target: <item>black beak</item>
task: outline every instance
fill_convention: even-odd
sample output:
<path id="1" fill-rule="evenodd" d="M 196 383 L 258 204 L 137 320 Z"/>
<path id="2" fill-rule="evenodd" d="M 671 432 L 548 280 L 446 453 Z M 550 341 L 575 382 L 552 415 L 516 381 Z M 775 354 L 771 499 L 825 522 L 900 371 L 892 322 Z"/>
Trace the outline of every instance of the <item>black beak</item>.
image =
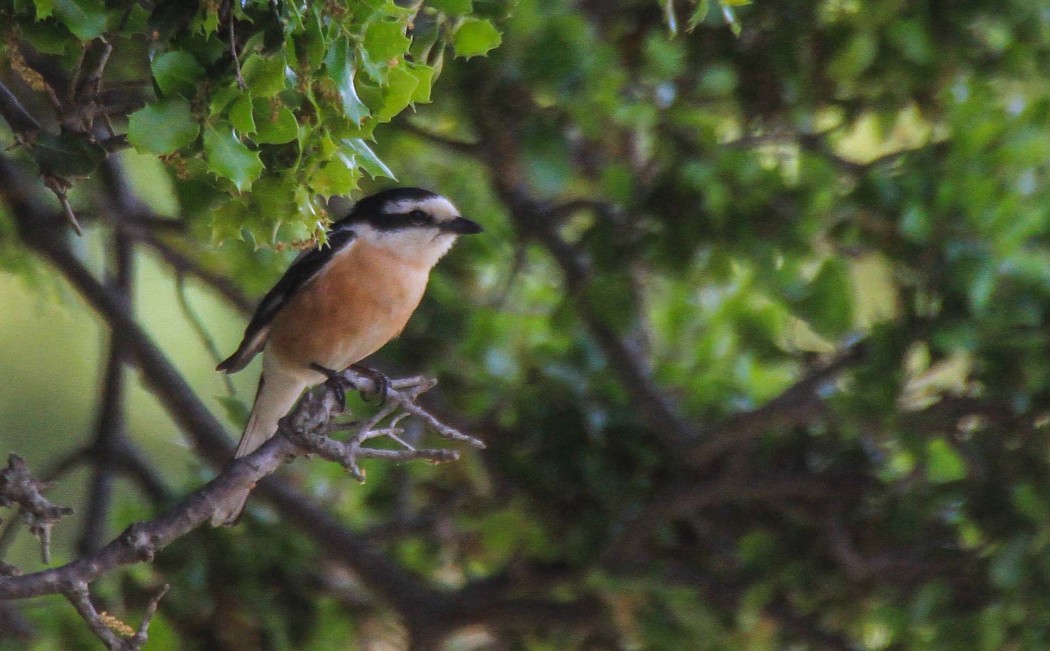
<path id="1" fill-rule="evenodd" d="M 445 232 L 454 233 L 458 235 L 464 235 L 480 233 L 484 230 L 479 224 L 469 219 L 462 217 L 458 217 L 450 221 L 440 224 L 440 229 Z"/>

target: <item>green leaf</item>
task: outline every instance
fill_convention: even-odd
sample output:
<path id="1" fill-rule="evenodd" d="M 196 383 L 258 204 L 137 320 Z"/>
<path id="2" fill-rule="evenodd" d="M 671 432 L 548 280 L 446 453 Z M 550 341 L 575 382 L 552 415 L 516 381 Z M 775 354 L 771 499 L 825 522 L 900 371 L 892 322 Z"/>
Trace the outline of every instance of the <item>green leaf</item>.
<path id="1" fill-rule="evenodd" d="M 91 174 L 106 157 L 107 153 L 104 148 L 83 136 L 63 131 L 57 135 L 46 133 L 41 134 L 32 148 L 32 155 L 44 174 L 65 177 L 85 177 Z"/>
<path id="2" fill-rule="evenodd" d="M 199 132 L 199 126 L 192 116 L 190 104 L 186 99 L 177 96 L 164 99 L 149 105 L 132 114 L 129 119 L 128 134 L 129 142 L 140 151 L 161 155 L 169 154 L 190 144 L 195 140 Z"/>
<path id="3" fill-rule="evenodd" d="M 405 35 L 405 25 L 399 22 L 376 21 L 370 24 L 367 28 L 364 35 L 364 47 L 373 61 L 380 62 L 386 62 L 401 56 L 407 51 L 412 40 Z"/>
<path id="4" fill-rule="evenodd" d="M 394 174 L 387 166 L 374 152 L 363 139 L 357 138 L 347 138 L 342 141 L 346 148 L 355 154 L 355 159 L 358 165 L 373 178 L 384 177 L 397 181 Z"/>
<path id="5" fill-rule="evenodd" d="M 346 195 L 356 189 L 360 177 L 354 157 L 339 152 L 332 160 L 327 162 L 315 173 L 310 177 L 309 184 L 312 191 L 323 196 L 328 197 L 335 195 Z"/>
<path id="6" fill-rule="evenodd" d="M 67 29 L 52 21 L 24 24 L 20 27 L 23 37 L 31 43 L 35 49 L 42 53 L 63 55 L 73 47 L 80 48 L 80 43 L 70 33 Z"/>
<path id="7" fill-rule="evenodd" d="M 54 5 L 53 0 L 35 0 L 34 4 L 35 8 L 35 17 L 37 21 L 41 21 L 51 16 L 53 11 Z"/>
<path id="8" fill-rule="evenodd" d="M 472 9 L 473 0 L 430 0 L 426 3 L 434 9 L 450 15 L 460 15 L 470 13 Z"/>
<path id="9" fill-rule="evenodd" d="M 464 20 L 456 31 L 452 42 L 457 56 L 468 58 L 479 55 L 483 55 L 500 44 L 502 38 L 501 34 L 489 20 L 469 18 Z"/>
<path id="10" fill-rule="evenodd" d="M 691 15 L 686 26 L 690 32 L 705 19 L 709 11 L 710 0 L 699 0 L 697 7 Z"/>
<path id="11" fill-rule="evenodd" d="M 316 70 L 323 64 L 327 43 L 319 8 L 314 8 L 304 19 L 305 32 L 296 38 L 297 45 L 301 48 L 301 52 L 310 70 Z"/>
<path id="12" fill-rule="evenodd" d="M 419 83 L 415 75 L 401 67 L 390 69 L 386 85 L 383 88 L 382 105 L 375 113 L 377 118 L 382 121 L 388 121 L 403 111 L 412 101 Z"/>
<path id="13" fill-rule="evenodd" d="M 240 133 L 245 135 L 255 133 L 256 127 L 253 112 L 253 100 L 251 92 L 246 92 L 238 97 L 231 106 L 229 112 L 229 119 L 234 128 Z"/>
<path id="14" fill-rule="evenodd" d="M 204 77 L 205 71 L 191 54 L 181 51 L 172 51 L 163 53 L 154 58 L 151 64 L 151 69 L 158 86 L 164 95 L 180 93 L 188 98 L 195 94 L 197 82 Z"/>
<path id="15" fill-rule="evenodd" d="M 427 103 L 431 101 L 431 91 L 436 71 L 433 67 L 421 64 L 411 64 L 405 69 L 416 78 L 417 84 L 411 98 L 411 103 Z"/>
<path id="16" fill-rule="evenodd" d="M 943 439 L 935 439 L 927 444 L 927 477 L 931 483 L 947 483 L 956 481 L 966 478 L 967 470 L 965 462 L 958 452 Z"/>
<path id="17" fill-rule="evenodd" d="M 100 0 L 54 0 L 53 6 L 55 16 L 77 37 L 85 41 L 94 39 L 102 35 L 106 28 L 106 16 L 104 3 Z"/>
<path id="18" fill-rule="evenodd" d="M 288 107 L 280 107 L 276 111 L 272 110 L 268 102 L 263 101 L 261 109 L 256 111 L 257 135 L 252 139 L 256 142 L 262 144 L 282 144 L 294 140 L 298 135 L 299 126 L 294 114 Z"/>
<path id="19" fill-rule="evenodd" d="M 286 61 L 283 54 L 268 56 L 253 54 L 246 59 L 242 66 L 242 76 L 248 88 L 256 98 L 273 96 L 286 88 Z"/>
<path id="20" fill-rule="evenodd" d="M 842 259 L 828 259 L 814 278 L 805 289 L 804 294 L 794 305 L 799 315 L 807 321 L 814 331 L 821 335 L 834 338 L 844 335 L 853 325 L 853 291 L 847 264 Z"/>
<path id="21" fill-rule="evenodd" d="M 236 136 L 232 127 L 220 125 L 215 128 L 206 128 L 204 135 L 204 152 L 209 170 L 217 175 L 231 180 L 240 192 L 250 189 L 252 182 L 259 178 L 264 167 L 257 153 L 248 149 Z"/>
<path id="22" fill-rule="evenodd" d="M 360 124 L 362 120 L 370 115 L 369 109 L 359 98 L 354 84 L 355 68 L 353 62 L 353 56 L 348 37 L 344 36 L 335 41 L 331 48 L 325 61 L 326 68 L 329 76 L 335 84 L 340 95 L 344 114 L 356 124 Z"/>

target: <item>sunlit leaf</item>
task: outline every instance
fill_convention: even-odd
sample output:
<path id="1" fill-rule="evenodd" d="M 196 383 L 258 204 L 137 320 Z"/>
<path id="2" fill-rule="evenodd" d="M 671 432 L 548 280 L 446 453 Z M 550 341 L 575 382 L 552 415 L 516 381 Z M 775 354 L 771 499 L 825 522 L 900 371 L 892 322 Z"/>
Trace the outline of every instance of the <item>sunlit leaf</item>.
<path id="1" fill-rule="evenodd" d="M 263 165 L 257 153 L 248 149 L 236 136 L 232 127 L 219 125 L 215 127 L 208 127 L 204 133 L 204 153 L 210 171 L 233 182 L 237 189 L 243 191 L 250 189 L 253 181 L 259 178 L 263 170 Z"/>
<path id="2" fill-rule="evenodd" d="M 357 138 L 343 139 L 343 144 L 355 155 L 355 159 L 358 165 L 373 178 L 384 177 L 396 180 L 395 175 L 387 166 L 373 151 L 363 139 Z"/>
<path id="3" fill-rule="evenodd" d="M 366 117 L 370 115 L 369 109 L 359 98 L 354 83 L 355 70 L 352 50 L 347 37 L 344 36 L 335 40 L 329 50 L 325 63 L 328 75 L 335 84 L 340 96 L 343 111 L 347 118 L 358 124 Z"/>
<path id="4" fill-rule="evenodd" d="M 412 102 L 419 84 L 419 80 L 415 75 L 401 67 L 390 69 L 385 87 L 383 89 L 382 106 L 374 113 L 379 120 L 387 121 L 400 113 Z"/>
<path id="5" fill-rule="evenodd" d="M 407 51 L 411 41 L 405 34 L 405 28 L 402 23 L 396 22 L 376 21 L 368 26 L 364 35 L 364 47 L 373 61 L 380 62 L 386 62 L 401 56 Z"/>
<path id="6" fill-rule="evenodd" d="M 502 36 L 498 29 L 488 20 L 471 18 L 463 20 L 456 31 L 452 42 L 457 56 L 467 58 L 485 54 L 495 47 L 499 46 L 502 40 Z"/>
<path id="7" fill-rule="evenodd" d="M 947 483 L 963 479 L 968 475 L 965 461 L 954 448 L 943 439 L 938 438 L 930 441 L 927 447 L 927 478 L 934 483 Z"/>

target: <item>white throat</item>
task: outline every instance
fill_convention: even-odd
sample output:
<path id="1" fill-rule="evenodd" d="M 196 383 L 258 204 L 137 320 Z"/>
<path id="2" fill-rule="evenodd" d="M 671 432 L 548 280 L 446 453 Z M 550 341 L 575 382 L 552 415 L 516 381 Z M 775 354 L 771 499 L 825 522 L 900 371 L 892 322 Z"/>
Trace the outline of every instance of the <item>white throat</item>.
<path id="1" fill-rule="evenodd" d="M 454 233 L 443 232 L 434 228 L 412 228 L 392 230 L 379 230 L 368 224 L 358 224 L 353 227 L 356 235 L 361 241 L 386 250 L 409 263 L 431 268 L 449 251 L 457 238 Z"/>

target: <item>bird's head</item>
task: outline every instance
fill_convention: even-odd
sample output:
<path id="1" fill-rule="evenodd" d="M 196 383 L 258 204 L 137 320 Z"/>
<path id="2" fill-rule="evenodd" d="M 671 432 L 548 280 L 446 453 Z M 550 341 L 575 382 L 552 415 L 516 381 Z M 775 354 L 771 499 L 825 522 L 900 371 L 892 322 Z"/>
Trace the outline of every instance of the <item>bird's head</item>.
<path id="1" fill-rule="evenodd" d="M 400 256 L 433 266 L 449 250 L 458 236 L 482 232 L 480 224 L 461 216 L 455 206 L 445 197 L 421 188 L 404 187 L 385 190 L 359 200 L 343 222 L 352 226 L 355 233 L 362 240 L 391 250 Z"/>

